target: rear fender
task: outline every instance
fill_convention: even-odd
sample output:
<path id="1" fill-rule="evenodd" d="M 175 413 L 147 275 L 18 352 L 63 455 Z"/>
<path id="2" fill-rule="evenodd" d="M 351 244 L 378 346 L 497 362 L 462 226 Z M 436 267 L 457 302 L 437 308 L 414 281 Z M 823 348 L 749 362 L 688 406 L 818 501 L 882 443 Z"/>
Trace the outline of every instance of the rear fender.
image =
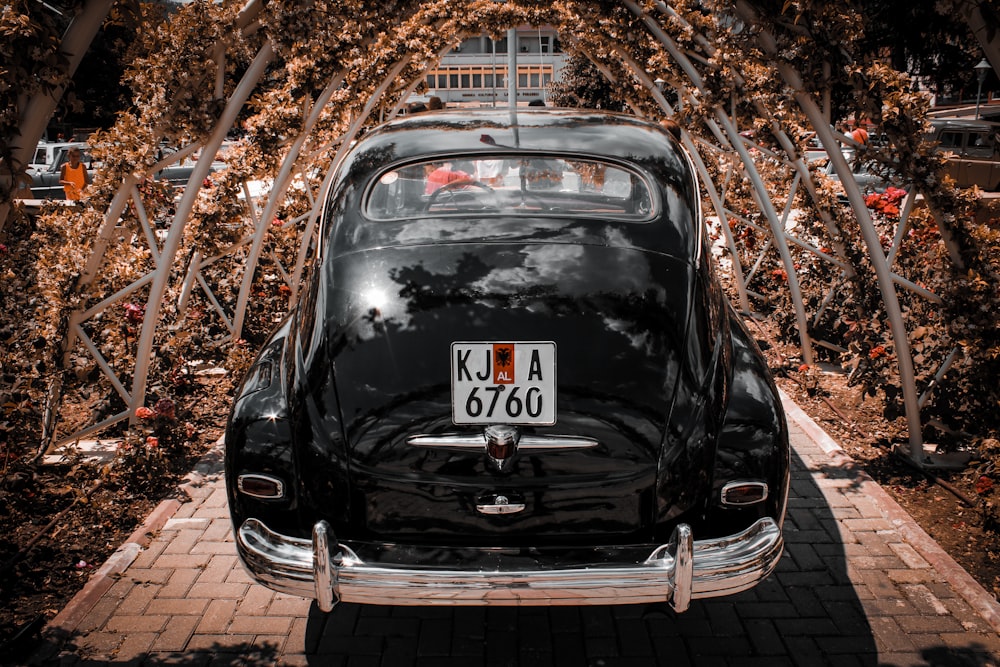
<path id="1" fill-rule="evenodd" d="M 744 526 L 767 515 L 780 523 L 784 515 L 788 491 L 790 454 L 786 421 L 778 392 L 763 357 L 738 315 L 732 313 L 733 377 L 715 459 L 710 524 L 728 527 Z M 763 502 L 740 508 L 721 505 L 721 489 L 732 481 L 764 480 L 768 486 L 768 496 Z"/>
<path id="2" fill-rule="evenodd" d="M 288 525 L 296 510 L 298 502 L 295 490 L 298 473 L 293 450 L 291 425 L 286 393 L 287 381 L 284 369 L 284 354 L 290 323 L 285 321 L 271 336 L 249 369 L 237 393 L 227 425 L 225 456 L 227 491 L 232 519 L 237 528 L 247 517 L 255 517 L 275 525 Z M 245 475 L 263 476 L 280 482 L 283 492 L 281 498 L 260 498 L 240 491 L 240 479 Z"/>
<path id="3" fill-rule="evenodd" d="M 729 343 L 730 323 L 726 313 L 728 306 L 721 289 L 706 270 L 701 277 L 704 282 L 698 292 L 704 298 L 693 302 L 694 312 L 687 318 L 688 330 L 685 339 L 686 358 L 674 393 L 675 397 L 664 438 L 658 472 L 658 498 L 655 539 L 666 539 L 678 522 L 685 522 L 697 527 L 705 516 L 712 486 L 711 473 L 729 389 L 732 347 Z"/>

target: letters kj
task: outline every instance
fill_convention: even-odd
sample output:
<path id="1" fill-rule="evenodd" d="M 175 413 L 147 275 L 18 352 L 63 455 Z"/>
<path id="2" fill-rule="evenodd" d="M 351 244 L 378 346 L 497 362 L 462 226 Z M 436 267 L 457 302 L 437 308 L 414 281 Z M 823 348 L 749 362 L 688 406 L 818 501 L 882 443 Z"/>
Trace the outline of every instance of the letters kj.
<path id="1" fill-rule="evenodd" d="M 517 381 L 515 345 L 511 343 L 497 343 L 474 354 L 473 350 L 456 350 L 455 364 L 456 380 L 460 382 L 477 380 L 483 383 L 489 382 L 496 385 L 513 384 Z M 525 381 L 531 381 L 544 382 L 543 367 L 538 348 L 532 348 L 528 360 L 528 368 Z"/>

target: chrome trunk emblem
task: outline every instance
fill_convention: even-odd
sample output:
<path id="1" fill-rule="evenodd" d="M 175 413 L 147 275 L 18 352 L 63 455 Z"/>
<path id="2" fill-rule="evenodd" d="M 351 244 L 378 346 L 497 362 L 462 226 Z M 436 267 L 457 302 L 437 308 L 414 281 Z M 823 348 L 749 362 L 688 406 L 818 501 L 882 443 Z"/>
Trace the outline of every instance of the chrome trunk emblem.
<path id="1" fill-rule="evenodd" d="M 484 430 L 485 446 L 486 452 L 491 461 L 501 470 L 505 463 L 515 455 L 521 435 L 519 427 L 507 425 L 489 425 Z"/>

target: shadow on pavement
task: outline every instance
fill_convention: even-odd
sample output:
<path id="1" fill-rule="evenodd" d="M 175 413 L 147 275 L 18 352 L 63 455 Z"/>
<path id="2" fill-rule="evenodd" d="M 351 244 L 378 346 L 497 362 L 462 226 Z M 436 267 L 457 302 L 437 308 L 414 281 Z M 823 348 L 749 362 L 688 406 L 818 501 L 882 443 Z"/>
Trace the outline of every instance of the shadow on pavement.
<path id="1" fill-rule="evenodd" d="M 695 601 L 687 613 L 675 615 L 666 604 L 598 607 L 394 607 L 341 604 L 327 615 L 310 606 L 303 633 L 286 636 L 220 635 L 187 641 L 185 651 L 149 652 L 130 660 L 89 659 L 91 652 L 136 656 L 134 648 L 151 640 L 139 633 L 123 637 L 112 633 L 49 638 L 32 655 L 45 657 L 27 664 L 10 655 L 0 656 L 0 664 L 77 666 L 92 665 L 247 665 L 282 665 L 418 667 L 506 667 L 662 665 L 796 667 L 847 665 L 867 667 L 996 667 L 998 661 L 986 648 L 954 631 L 947 647 L 926 639 L 942 637 L 932 629 L 907 634 L 894 620 L 907 608 L 908 619 L 922 620 L 919 605 L 888 584 L 879 585 L 877 579 L 889 581 L 879 561 L 892 556 L 884 536 L 846 529 L 845 521 L 860 518 L 855 502 L 861 491 L 864 475 L 849 465 L 814 463 L 810 471 L 793 451 L 792 489 L 785 526 L 786 551 L 775 573 L 756 588 L 728 598 Z M 103 636 L 115 646 L 94 644 Z"/>
<path id="2" fill-rule="evenodd" d="M 387 607 L 341 604 L 328 616 L 311 607 L 304 651 L 310 665 L 338 664 L 337 660 L 367 656 L 383 665 L 434 664 L 433 659 L 463 659 L 463 664 L 508 666 L 649 664 L 680 665 L 750 664 L 745 659 L 755 657 L 760 665 L 822 665 L 827 664 L 878 665 L 878 648 L 863 607 L 848 577 L 847 559 L 834 512 L 800 459 L 793 454 L 793 488 L 786 524 L 786 551 L 775 574 L 756 588 L 733 597 L 694 601 L 687 613 L 675 614 L 666 604 L 594 607 L 456 608 Z M 850 485 L 854 472 L 833 467 L 824 474 Z"/>

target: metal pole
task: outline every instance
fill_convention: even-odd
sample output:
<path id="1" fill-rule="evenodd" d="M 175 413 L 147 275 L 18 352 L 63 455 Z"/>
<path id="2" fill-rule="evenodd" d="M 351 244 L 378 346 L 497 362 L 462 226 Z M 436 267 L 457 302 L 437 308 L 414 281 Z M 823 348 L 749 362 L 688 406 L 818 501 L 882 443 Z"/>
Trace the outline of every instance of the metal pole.
<path id="1" fill-rule="evenodd" d="M 982 87 L 988 72 L 992 68 L 988 61 L 984 58 L 974 68 L 977 74 L 978 84 L 977 93 L 976 114 L 975 116 L 976 120 L 980 120 L 980 104 Z"/>
<path id="2" fill-rule="evenodd" d="M 512 28 L 507 31 L 508 53 L 508 101 L 511 108 L 516 108 L 517 104 L 517 40 L 516 29 Z"/>
<path id="3" fill-rule="evenodd" d="M 496 67 L 496 45 L 495 40 L 491 37 L 490 39 L 491 43 L 492 59 L 492 76 L 491 80 L 492 84 L 492 107 L 495 108 L 497 100 L 496 75 L 497 72 Z"/>

